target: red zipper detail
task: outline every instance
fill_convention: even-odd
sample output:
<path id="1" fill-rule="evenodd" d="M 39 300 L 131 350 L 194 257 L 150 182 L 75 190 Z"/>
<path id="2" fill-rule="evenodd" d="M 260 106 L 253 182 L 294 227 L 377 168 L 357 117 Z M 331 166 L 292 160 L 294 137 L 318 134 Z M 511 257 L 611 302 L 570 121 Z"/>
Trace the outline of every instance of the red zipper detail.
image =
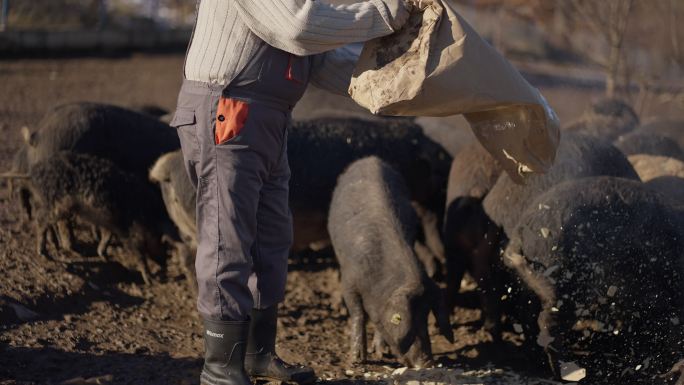
<path id="1" fill-rule="evenodd" d="M 292 71 L 292 62 L 293 56 L 291 53 L 289 56 L 287 69 L 286 72 L 286 77 L 285 75 L 286 80 L 292 81 L 296 83 L 301 84 L 302 82 L 294 77 Z"/>

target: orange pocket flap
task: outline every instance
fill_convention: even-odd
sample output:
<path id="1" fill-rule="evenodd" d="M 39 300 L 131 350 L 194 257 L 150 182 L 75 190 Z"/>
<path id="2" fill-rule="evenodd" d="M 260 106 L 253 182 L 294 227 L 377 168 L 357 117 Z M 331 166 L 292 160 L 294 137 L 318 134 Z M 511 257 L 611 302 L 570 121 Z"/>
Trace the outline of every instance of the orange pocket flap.
<path id="1" fill-rule="evenodd" d="M 215 144 L 221 144 L 239 135 L 247 119 L 249 107 L 248 103 L 236 99 L 221 97 L 218 104 L 216 120 L 215 137 Z"/>

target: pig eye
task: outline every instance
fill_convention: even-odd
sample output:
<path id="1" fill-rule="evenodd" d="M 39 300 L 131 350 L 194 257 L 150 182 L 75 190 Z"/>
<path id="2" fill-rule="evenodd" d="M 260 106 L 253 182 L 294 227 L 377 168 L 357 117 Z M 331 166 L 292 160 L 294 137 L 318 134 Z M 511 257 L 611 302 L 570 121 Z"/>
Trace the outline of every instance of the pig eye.
<path id="1" fill-rule="evenodd" d="M 401 319 L 402 319 L 400 314 L 396 313 L 392 315 L 390 322 L 395 325 L 399 325 L 401 323 Z"/>

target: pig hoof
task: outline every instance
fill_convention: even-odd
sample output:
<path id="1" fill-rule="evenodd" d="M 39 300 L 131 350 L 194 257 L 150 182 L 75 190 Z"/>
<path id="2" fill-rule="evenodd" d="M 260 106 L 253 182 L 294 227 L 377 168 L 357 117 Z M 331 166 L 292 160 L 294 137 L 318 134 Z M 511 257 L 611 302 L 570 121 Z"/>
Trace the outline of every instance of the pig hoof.
<path id="1" fill-rule="evenodd" d="M 140 272 L 145 285 L 150 285 L 152 284 L 152 280 L 150 278 L 150 273 L 144 270 L 141 270 Z"/>
<path id="2" fill-rule="evenodd" d="M 97 255 L 100 257 L 102 261 L 107 262 L 108 260 L 107 250 L 107 246 L 102 247 L 100 244 L 97 249 Z"/>
<path id="3" fill-rule="evenodd" d="M 361 352 L 357 350 L 353 350 L 350 355 L 351 359 L 350 360 L 352 364 L 362 364 L 366 362 L 367 360 L 367 356 L 365 352 Z"/>
<path id="4" fill-rule="evenodd" d="M 382 359 L 385 352 L 385 349 L 386 345 L 382 339 L 376 331 L 372 344 L 373 358 L 378 359 Z"/>
<path id="5" fill-rule="evenodd" d="M 48 250 L 40 249 L 39 248 L 38 253 L 40 256 L 45 258 L 51 261 L 54 261 L 54 258 L 46 251 Z"/>

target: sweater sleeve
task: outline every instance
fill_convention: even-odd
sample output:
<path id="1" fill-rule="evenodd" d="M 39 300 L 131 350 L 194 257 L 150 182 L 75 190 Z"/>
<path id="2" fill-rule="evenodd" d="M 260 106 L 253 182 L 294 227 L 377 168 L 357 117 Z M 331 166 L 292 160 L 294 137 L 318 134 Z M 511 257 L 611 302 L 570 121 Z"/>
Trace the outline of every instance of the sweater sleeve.
<path id="1" fill-rule="evenodd" d="M 311 82 L 314 86 L 338 95 L 349 96 L 348 90 L 354 69 L 362 47 L 355 44 L 341 47 L 337 49 L 313 56 L 313 63 L 311 75 Z"/>
<path id="2" fill-rule="evenodd" d="M 315 54 L 331 50 L 350 43 L 365 41 L 393 33 L 393 18 L 400 12 L 405 12 L 402 0 L 369 0 L 348 4 L 333 5 L 322 0 L 234 0 L 239 16 L 252 32 L 267 43 L 279 49 L 301 56 Z"/>

